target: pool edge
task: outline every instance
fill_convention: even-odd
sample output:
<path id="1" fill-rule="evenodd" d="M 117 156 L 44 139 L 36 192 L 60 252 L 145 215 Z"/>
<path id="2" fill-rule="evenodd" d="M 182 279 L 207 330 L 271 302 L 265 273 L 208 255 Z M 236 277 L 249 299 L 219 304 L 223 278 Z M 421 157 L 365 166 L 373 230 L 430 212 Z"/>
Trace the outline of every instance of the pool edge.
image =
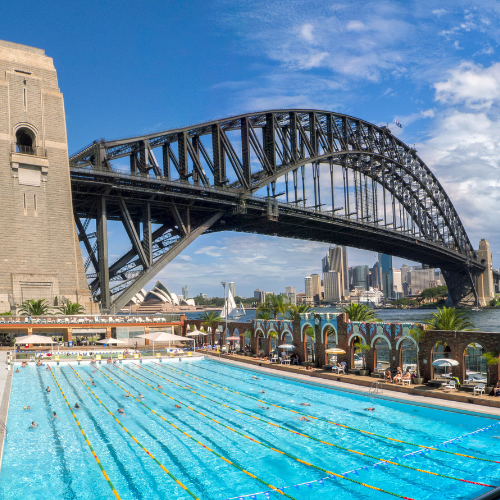
<path id="1" fill-rule="evenodd" d="M 0 355 L 0 367 L 5 366 L 8 371 L 4 384 L 3 393 L 2 397 L 0 401 L 0 418 L 4 423 L 7 428 L 7 423 L 8 413 L 10 402 L 10 396 L 12 384 L 13 374 L 13 365 L 7 365 L 7 353 L 2 352 Z M 7 435 L 7 430 L 4 431 L 3 436 L 0 440 L 0 473 L 1 471 L 2 463 L 4 446 Z M 4 357 L 5 356 L 5 359 L 1 359 Z M 2 353 L 4 356 L 1 356 Z"/>

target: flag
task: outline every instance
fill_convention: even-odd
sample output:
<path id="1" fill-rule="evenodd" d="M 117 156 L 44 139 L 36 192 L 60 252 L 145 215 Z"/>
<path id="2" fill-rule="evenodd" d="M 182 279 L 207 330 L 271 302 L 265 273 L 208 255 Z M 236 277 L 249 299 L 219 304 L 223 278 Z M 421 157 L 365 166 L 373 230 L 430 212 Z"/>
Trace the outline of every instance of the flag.
<path id="1" fill-rule="evenodd" d="M 402 128 L 402 126 L 400 122 L 396 119 L 395 120 L 396 125 L 400 128 Z"/>

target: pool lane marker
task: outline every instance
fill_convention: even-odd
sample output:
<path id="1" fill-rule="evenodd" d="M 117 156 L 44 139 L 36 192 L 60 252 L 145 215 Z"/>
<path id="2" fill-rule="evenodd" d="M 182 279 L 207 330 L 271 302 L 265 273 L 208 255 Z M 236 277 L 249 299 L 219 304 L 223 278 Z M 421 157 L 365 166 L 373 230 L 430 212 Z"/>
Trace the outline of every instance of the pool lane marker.
<path id="1" fill-rule="evenodd" d="M 371 489 L 385 493 L 389 495 L 408 500 L 415 500 L 404 496 L 349 478 L 344 475 L 333 472 L 310 463 L 257 440 L 257 439 L 247 436 L 232 428 L 218 421 L 199 412 L 193 408 L 187 405 L 186 406 L 190 409 L 233 432 L 257 444 L 259 444 L 275 452 L 292 459 L 300 463 L 328 474 L 332 478 L 340 478 Z M 169 398 L 174 399 L 146 382 L 118 367 L 121 370 Z M 103 372 L 100 372 L 125 391 L 129 392 L 118 384 L 117 382 Z M 287 496 L 283 491 L 284 487 L 278 491 Z M 159 414 L 152 410 L 151 411 L 162 418 Z"/>
<path id="2" fill-rule="evenodd" d="M 138 402 L 158 417 L 164 421 L 208 451 L 212 453 L 222 460 L 260 482 L 274 491 L 294 500 L 294 498 L 282 492 L 279 488 L 272 485 L 255 475 L 244 469 L 235 463 L 226 458 L 199 441 L 198 440 L 182 430 L 159 413 L 149 407 L 140 399 L 132 395 L 130 391 L 121 386 L 120 384 L 110 377 L 96 366 L 91 365 L 102 374 L 124 391 L 129 394 L 131 398 Z"/>
<path id="3" fill-rule="evenodd" d="M 189 495 L 197 500 L 201 500 L 193 493 L 181 482 L 160 462 L 145 448 L 115 416 L 104 404 L 92 390 L 88 386 L 72 366 L 73 365 L 69 364 L 70 367 L 78 378 L 97 400 L 106 410 L 114 419 L 120 426 L 131 438 L 144 452 L 158 464 L 164 472 L 188 493 Z"/>
<path id="4" fill-rule="evenodd" d="M 77 418 L 62 389 L 60 386 L 56 377 L 49 365 L 49 368 L 52 375 L 56 384 L 60 391 L 71 413 L 75 420 L 77 425 L 83 436 L 86 443 L 90 449 L 93 456 L 103 475 L 111 489 L 114 495 L 117 500 L 122 500 L 115 488 L 109 477 L 105 471 L 99 459 L 87 437 Z"/>
<path id="5" fill-rule="evenodd" d="M 244 415 L 272 426 L 303 437 L 347 452 L 373 459 L 379 461 L 375 464 L 370 465 L 370 467 L 381 465 L 394 465 L 408 469 L 431 475 L 472 484 L 493 488 L 497 486 L 472 481 L 452 476 L 442 474 L 398 463 L 394 461 L 408 456 L 415 456 L 415 452 L 406 454 L 401 457 L 395 457 L 391 459 L 385 459 L 347 448 L 320 439 L 309 435 L 298 432 L 237 409 L 198 393 L 191 389 L 187 389 L 192 393 L 223 407 Z M 238 431 L 191 407 L 187 404 L 163 392 L 136 376 L 119 367 L 117 367 L 125 373 L 141 382 L 174 401 L 184 405 L 191 410 L 208 419 L 250 440 L 258 443 L 282 454 L 282 452 L 241 433 Z M 113 381 L 109 376 L 102 372 L 102 373 Z M 144 370 L 149 371 L 141 366 Z M 358 470 L 365 468 L 361 467 Z"/>
<path id="6" fill-rule="evenodd" d="M 493 463 L 500 464 L 500 461 L 492 460 L 474 456 L 467 455 L 437 448 L 438 447 L 427 446 L 399 440 L 367 431 L 355 428 L 335 422 L 319 417 L 312 416 L 292 409 L 271 403 L 265 401 L 227 388 L 204 380 L 179 370 L 168 367 L 152 362 L 156 365 L 173 371 L 192 378 L 201 382 L 247 398 L 252 399 L 264 404 L 285 410 L 289 412 L 308 417 L 309 418 L 327 423 L 344 429 L 353 431 L 379 438 L 428 450 L 436 451 L 457 456 Z M 479 432 L 483 432 L 500 424 L 500 421 L 496 423 L 479 430 L 458 437 L 437 445 L 438 446 L 451 444 L 455 441 L 459 440 L 464 437 Z M 175 382 L 164 378 L 167 381 L 175 384 Z"/>

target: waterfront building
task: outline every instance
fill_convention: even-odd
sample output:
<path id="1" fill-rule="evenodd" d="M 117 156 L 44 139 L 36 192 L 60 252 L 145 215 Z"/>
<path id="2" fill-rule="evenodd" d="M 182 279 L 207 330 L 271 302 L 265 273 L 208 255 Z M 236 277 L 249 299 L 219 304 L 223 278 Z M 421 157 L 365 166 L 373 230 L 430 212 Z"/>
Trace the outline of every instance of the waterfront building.
<path id="1" fill-rule="evenodd" d="M 369 270 L 367 265 L 360 266 L 356 266 L 352 268 L 353 284 L 354 288 L 358 288 L 360 287 L 364 289 L 364 290 L 368 290 L 369 286 L 368 280 Z"/>
<path id="2" fill-rule="evenodd" d="M 350 303 L 359 303 L 368 305 L 373 306 L 378 306 L 384 303 L 384 294 L 379 290 L 370 286 L 368 290 L 366 290 L 361 287 L 357 287 L 350 293 Z"/>
<path id="3" fill-rule="evenodd" d="M 409 295 L 411 291 L 410 284 L 410 277 L 411 269 L 408 265 L 404 264 L 403 264 L 400 269 L 401 273 L 402 291 L 404 296 L 408 296 Z"/>
<path id="4" fill-rule="evenodd" d="M 381 290 L 382 286 L 382 273 L 380 264 L 378 260 L 377 260 L 373 267 L 370 269 L 370 273 L 369 286 Z"/>
<path id="5" fill-rule="evenodd" d="M 314 302 L 313 291 L 312 277 L 311 276 L 307 276 L 306 278 L 305 276 L 305 303 L 307 304 L 311 304 Z"/>
<path id="6" fill-rule="evenodd" d="M 341 277 L 341 273 L 331 270 L 333 271 L 323 272 L 324 296 L 325 302 L 342 302 L 344 295 L 344 291 L 342 285 Z"/>
<path id="7" fill-rule="evenodd" d="M 312 292 L 313 300 L 316 304 L 320 301 L 321 297 L 321 277 L 317 274 L 311 274 Z"/>
<path id="8" fill-rule="evenodd" d="M 393 289 L 392 268 L 392 256 L 385 254 L 378 253 L 378 259 L 380 263 L 382 272 L 381 271 L 382 283 L 382 291 L 385 298 L 391 298 Z"/>
<path id="9" fill-rule="evenodd" d="M 411 290 L 412 295 L 418 295 L 424 290 L 431 287 L 430 285 L 433 280 L 435 270 L 418 266 L 411 268 L 410 276 L 410 280 Z"/>
<path id="10" fill-rule="evenodd" d="M 258 289 L 254 290 L 254 297 L 257 301 L 261 303 L 265 301 L 266 296 L 266 292 L 261 290 L 262 289 Z"/>

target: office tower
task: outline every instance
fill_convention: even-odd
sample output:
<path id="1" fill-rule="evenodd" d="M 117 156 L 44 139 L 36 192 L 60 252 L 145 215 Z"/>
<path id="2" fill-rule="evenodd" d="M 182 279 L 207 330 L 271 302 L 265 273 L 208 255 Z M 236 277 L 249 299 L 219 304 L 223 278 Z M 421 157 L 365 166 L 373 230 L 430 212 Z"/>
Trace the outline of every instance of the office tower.
<path id="1" fill-rule="evenodd" d="M 258 300 L 260 303 L 261 295 L 261 289 L 257 289 L 255 290 L 254 291 L 254 298 Z"/>
<path id="2" fill-rule="evenodd" d="M 335 271 L 339 273 L 341 284 L 341 288 L 343 297 L 347 297 L 349 294 L 348 271 L 347 258 L 347 247 L 343 246 L 338 246 L 334 247 L 330 247 L 327 254 L 322 261 L 322 269 L 324 274 L 330 271 Z"/>
<path id="3" fill-rule="evenodd" d="M 401 298 L 403 297 L 402 276 L 401 270 L 392 268 L 393 285 L 393 289 L 392 298 L 397 299 Z"/>
<path id="4" fill-rule="evenodd" d="M 370 271 L 370 286 L 379 290 L 381 290 L 382 286 L 382 274 L 381 267 L 379 261 L 377 261 L 374 265 L 372 269 Z"/>
<path id="5" fill-rule="evenodd" d="M 286 289 L 286 294 L 292 293 L 296 294 L 296 287 L 294 286 L 287 286 Z"/>
<path id="6" fill-rule="evenodd" d="M 313 301 L 316 303 L 320 301 L 321 297 L 321 277 L 317 274 L 311 274 L 312 290 Z"/>
<path id="7" fill-rule="evenodd" d="M 424 289 L 430 288 L 430 282 L 433 281 L 434 275 L 434 269 L 425 269 L 422 267 L 415 267 L 411 269 L 410 275 L 410 282 L 412 295 L 417 295 L 421 293 Z"/>
<path id="8" fill-rule="evenodd" d="M 287 286 L 286 289 L 286 295 L 288 298 L 290 304 L 295 305 L 296 305 L 297 301 L 296 300 L 296 287 L 294 286 Z"/>
<path id="9" fill-rule="evenodd" d="M 323 272 L 324 295 L 324 300 L 327 302 L 341 302 L 342 300 L 343 290 L 341 286 L 341 273 L 334 271 L 329 271 L 324 273 Z"/>
<path id="10" fill-rule="evenodd" d="M 233 282 L 229 282 L 229 283 L 228 287 L 230 292 L 231 292 L 234 298 L 236 296 L 235 289 L 235 283 Z"/>
<path id="11" fill-rule="evenodd" d="M 382 274 L 381 272 L 382 280 L 382 290 L 385 298 L 391 298 L 393 289 L 392 268 L 392 256 L 385 254 L 380 254 L 379 252 L 378 259 L 381 266 Z"/>
<path id="12" fill-rule="evenodd" d="M 406 283 L 405 282 L 409 283 L 410 280 L 409 275 L 411 271 L 411 269 L 408 265 L 404 264 L 403 264 L 400 269 L 401 271 L 401 277 L 402 283 Z"/>
<path id="13" fill-rule="evenodd" d="M 363 288 L 364 290 L 368 290 L 369 286 L 368 285 L 368 273 L 369 273 L 367 264 L 360 266 L 355 266 L 353 269 L 352 267 L 353 285 L 354 288 L 359 287 Z"/>
<path id="14" fill-rule="evenodd" d="M 187 285 L 183 287 L 182 288 L 182 295 L 185 300 L 186 300 L 190 297 L 189 296 L 188 286 Z"/>
<path id="15" fill-rule="evenodd" d="M 307 276 L 306 278 L 305 276 L 305 304 L 309 304 L 313 303 L 313 291 L 312 280 L 311 276 Z"/>

